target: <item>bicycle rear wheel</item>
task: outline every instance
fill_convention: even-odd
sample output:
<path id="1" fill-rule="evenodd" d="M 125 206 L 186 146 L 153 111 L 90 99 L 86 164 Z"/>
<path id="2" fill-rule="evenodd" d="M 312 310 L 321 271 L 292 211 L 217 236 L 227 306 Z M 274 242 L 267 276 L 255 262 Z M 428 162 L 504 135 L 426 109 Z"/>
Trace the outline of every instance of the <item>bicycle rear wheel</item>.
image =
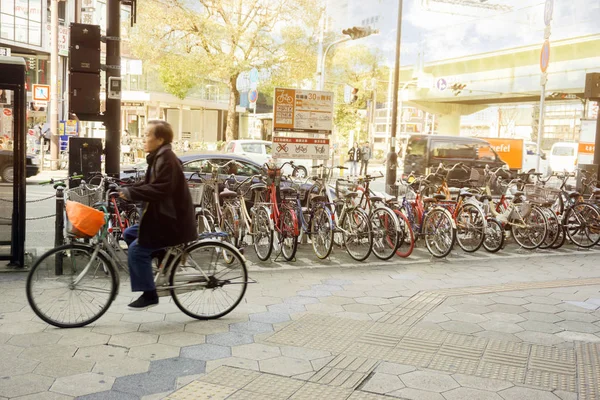
<path id="1" fill-rule="evenodd" d="M 219 318 L 231 312 L 242 300 L 246 290 L 248 281 L 247 269 L 244 260 L 239 251 L 229 244 L 213 240 L 204 240 L 191 245 L 185 249 L 183 254 L 179 256 L 170 272 L 169 277 L 170 292 L 174 302 L 180 310 L 190 317 L 203 320 Z M 234 259 L 230 262 L 225 261 L 224 254 L 228 254 Z"/>
<path id="2" fill-rule="evenodd" d="M 546 208 L 542 208 L 547 220 L 547 234 L 545 239 L 539 247 L 541 249 L 546 249 L 551 248 L 557 242 L 560 237 L 560 232 L 562 228 L 560 222 L 557 217 L 550 209 Z"/>
<path id="3" fill-rule="evenodd" d="M 519 215 L 518 220 L 511 222 L 511 229 L 512 235 L 516 242 L 522 247 L 530 250 L 538 248 L 544 241 L 547 235 L 547 220 L 545 215 L 538 206 L 530 206 L 531 210 L 525 215 Z M 527 208 L 520 208 L 523 210 Z"/>
<path id="4" fill-rule="evenodd" d="M 425 215 L 422 228 L 427 248 L 432 255 L 437 258 L 443 258 L 450 254 L 453 248 L 456 238 L 456 230 L 453 224 L 452 218 L 446 210 L 438 209 L 433 209 Z"/>
<path id="5" fill-rule="evenodd" d="M 567 234 L 570 240 L 579 247 L 584 248 L 590 248 L 597 244 L 600 240 L 600 212 L 597 207 L 586 203 L 577 203 L 566 211 L 563 222 Z"/>
<path id="6" fill-rule="evenodd" d="M 457 229 L 456 239 L 460 247 L 466 252 L 475 252 L 483 245 L 485 237 L 486 223 L 483 213 L 480 209 L 472 204 L 465 204 L 458 210 L 456 219 Z"/>
<path id="7" fill-rule="evenodd" d="M 356 208 L 349 211 L 342 222 L 342 235 L 345 247 L 349 255 L 356 261 L 364 261 L 371 253 L 373 245 L 373 238 L 371 225 L 367 214 L 361 210 Z"/>
<path id="8" fill-rule="evenodd" d="M 253 216 L 252 230 L 253 232 L 253 239 L 255 251 L 258 257 L 261 261 L 265 261 L 270 258 L 273 246 L 273 231 L 270 225 L 270 217 L 269 212 L 263 207 L 257 209 Z"/>
<path id="9" fill-rule="evenodd" d="M 236 209 L 232 205 L 228 205 L 224 208 L 221 224 L 221 230 L 229 235 L 225 240 L 236 248 L 239 248 L 239 217 Z M 233 256 L 226 252 L 225 251 L 224 255 L 226 262 L 233 261 Z"/>
<path id="10" fill-rule="evenodd" d="M 503 248 L 505 240 L 504 228 L 497 220 L 492 218 L 487 218 L 487 224 L 483 246 L 488 252 L 493 253 L 497 252 Z"/>
<path id="11" fill-rule="evenodd" d="M 315 255 L 320 259 L 324 259 L 328 257 L 332 251 L 334 234 L 332 217 L 329 211 L 323 206 L 317 206 L 311 221 L 310 232 L 310 237 Z"/>
<path id="12" fill-rule="evenodd" d="M 295 213 L 292 209 L 285 208 L 280 218 L 280 231 L 277 232 L 278 239 L 281 245 L 281 250 L 285 260 L 290 261 L 294 259 L 297 250 L 298 242 L 298 235 L 295 233 L 298 232 L 298 222 Z"/>
<path id="13" fill-rule="evenodd" d="M 402 239 L 402 232 L 399 226 L 398 220 L 392 210 L 386 207 L 380 207 L 373 210 L 370 219 L 373 235 L 373 252 L 375 256 L 382 260 L 388 260 L 393 257 Z"/>
<path id="14" fill-rule="evenodd" d="M 413 230 L 410 222 L 401 210 L 393 209 L 400 223 L 403 232 L 396 254 L 400 257 L 405 258 L 409 257 L 412 253 L 414 249 L 415 245 L 415 238 Z"/>
<path id="15" fill-rule="evenodd" d="M 94 254 L 95 248 L 88 245 L 74 243 L 52 249 L 40 257 L 29 272 L 26 284 L 26 293 L 29 304 L 36 315 L 45 322 L 60 328 L 72 328 L 85 326 L 99 319 L 108 309 L 116 296 L 119 283 L 118 275 L 111 261 L 101 251 Z M 62 266 L 62 274 L 56 272 Z M 87 268 L 86 274 L 81 274 Z"/>

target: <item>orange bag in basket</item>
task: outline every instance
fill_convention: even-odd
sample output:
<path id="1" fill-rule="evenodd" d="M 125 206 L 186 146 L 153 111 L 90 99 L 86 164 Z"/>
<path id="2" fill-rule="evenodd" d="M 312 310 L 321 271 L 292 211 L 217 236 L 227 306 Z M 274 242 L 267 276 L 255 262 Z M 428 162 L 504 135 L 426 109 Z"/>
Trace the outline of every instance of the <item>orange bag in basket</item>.
<path id="1" fill-rule="evenodd" d="M 74 234 L 79 237 L 94 237 L 105 223 L 105 217 L 103 212 L 74 201 L 66 201 L 66 211 L 68 220 L 71 226 L 70 233 Z"/>

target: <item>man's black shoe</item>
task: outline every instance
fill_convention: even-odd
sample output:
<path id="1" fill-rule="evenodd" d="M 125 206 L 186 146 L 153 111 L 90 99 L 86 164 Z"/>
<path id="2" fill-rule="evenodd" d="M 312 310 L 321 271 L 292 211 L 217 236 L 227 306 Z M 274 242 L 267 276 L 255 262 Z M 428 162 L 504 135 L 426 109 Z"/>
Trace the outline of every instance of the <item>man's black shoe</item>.
<path id="1" fill-rule="evenodd" d="M 147 292 L 143 292 L 145 293 L 136 300 L 128 305 L 129 308 L 133 310 L 144 310 L 154 306 L 158 305 L 159 301 L 158 297 L 155 292 L 151 293 L 150 296 Z"/>

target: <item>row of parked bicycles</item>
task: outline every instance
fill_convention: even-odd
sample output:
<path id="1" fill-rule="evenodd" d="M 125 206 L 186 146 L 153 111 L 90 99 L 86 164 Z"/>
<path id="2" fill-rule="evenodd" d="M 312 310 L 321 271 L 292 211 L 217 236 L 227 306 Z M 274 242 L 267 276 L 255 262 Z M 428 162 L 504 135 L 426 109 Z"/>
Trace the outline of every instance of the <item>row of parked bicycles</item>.
<path id="1" fill-rule="evenodd" d="M 266 261 L 274 254 L 289 261 L 295 258 L 299 243 L 310 242 L 316 258 L 323 259 L 329 257 L 334 247 L 344 248 L 354 260 L 364 261 L 372 254 L 384 261 L 396 256 L 409 257 L 417 244 L 423 244 L 434 258 L 447 257 L 457 244 L 464 252 L 474 252 L 482 248 L 490 252 L 497 252 L 504 248 L 507 239 L 511 238 L 524 250 L 559 248 L 568 241 L 581 248 L 596 246 L 600 240 L 600 209 L 595 201 L 600 194 L 591 177 L 583 178 L 587 195 L 571 190 L 569 182 L 575 174 L 564 173 L 546 177 L 533 172 L 514 175 L 501 168 L 476 170 L 459 163 L 448 167 L 441 165 L 426 176 L 409 175 L 395 186 L 396 196 L 375 193 L 370 187 L 372 182 L 382 176 L 366 176 L 349 179 L 341 177 L 333 179 L 333 169 L 321 164 L 314 167 L 315 174 L 303 182 L 282 175 L 282 166 L 266 165 L 266 175 L 254 175 L 239 183 L 234 177 L 224 178 L 220 172 L 235 160 L 223 165 L 211 164 L 211 177 L 198 177 L 201 183 L 191 184 L 191 190 L 198 212 L 199 232 L 224 232 L 232 245 L 241 249 L 252 245 L 259 260 Z"/>

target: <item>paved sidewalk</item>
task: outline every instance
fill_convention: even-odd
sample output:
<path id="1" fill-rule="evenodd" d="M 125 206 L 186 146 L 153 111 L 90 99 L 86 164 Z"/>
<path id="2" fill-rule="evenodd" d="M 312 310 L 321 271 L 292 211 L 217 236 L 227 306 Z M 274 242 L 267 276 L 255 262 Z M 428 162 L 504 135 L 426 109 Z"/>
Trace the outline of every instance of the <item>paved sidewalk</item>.
<path id="1" fill-rule="evenodd" d="M 456 400 L 600 399 L 600 255 L 596 251 L 526 257 L 473 259 L 463 258 L 450 262 L 408 264 L 399 259 L 392 263 L 327 267 L 314 263 L 311 268 L 251 272 L 258 284 L 250 285 L 244 302 L 233 313 L 218 321 L 197 321 L 187 318 L 166 297 L 159 306 L 143 312 L 130 312 L 125 306 L 134 297 L 124 282 L 120 295 L 107 314 L 91 327 L 63 331 L 40 322 L 26 304 L 23 274 L 0 274 L 0 399 L 227 399 L 375 399 Z"/>

